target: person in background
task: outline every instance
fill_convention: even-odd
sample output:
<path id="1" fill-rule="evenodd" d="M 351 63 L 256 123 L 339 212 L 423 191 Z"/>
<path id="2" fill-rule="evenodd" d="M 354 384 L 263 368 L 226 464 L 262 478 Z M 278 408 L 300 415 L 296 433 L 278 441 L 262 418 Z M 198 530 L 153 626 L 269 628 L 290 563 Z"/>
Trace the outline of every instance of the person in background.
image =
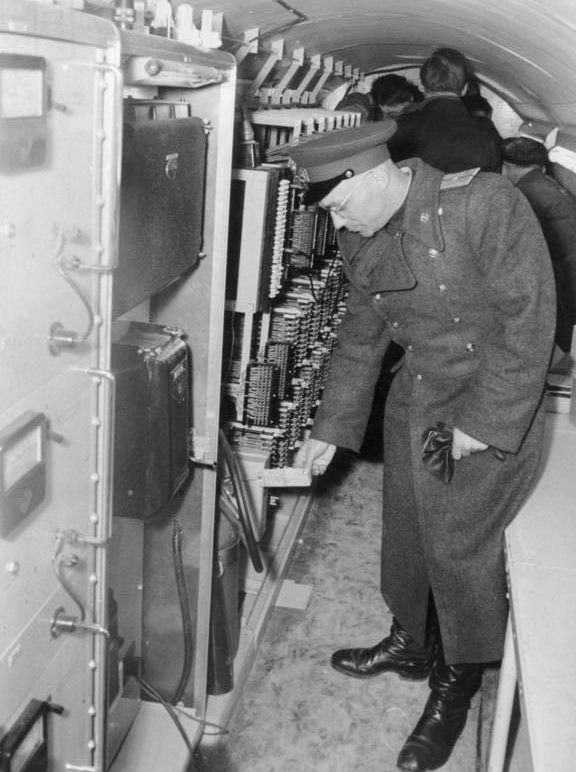
<path id="1" fill-rule="evenodd" d="M 554 278 L 543 234 L 526 199 L 501 175 L 474 171 L 447 175 L 418 159 L 395 165 L 386 146 L 394 137 L 395 121 L 388 121 L 328 134 L 288 149 L 296 176 L 307 188 L 305 201 L 327 209 L 335 226 L 349 287 L 347 310 L 339 327 L 328 380 L 309 436 L 296 453 L 293 464 L 315 475 L 324 473 L 338 447 L 359 451 L 383 357 L 392 340 L 407 352 L 389 390 L 384 414 L 383 509 L 381 544 L 381 591 L 393 618 L 390 634 L 374 646 L 336 650 L 330 663 L 340 673 L 362 679 L 389 672 L 411 679 L 429 679 L 430 693 L 421 717 L 398 755 L 398 768 L 410 772 L 436 769 L 447 761 L 465 725 L 471 699 L 481 685 L 483 664 L 501 659 L 508 613 L 502 536 L 531 489 L 541 454 L 544 419 L 543 394 L 554 333 Z"/>
<path id="2" fill-rule="evenodd" d="M 359 113 L 361 117 L 360 121 L 361 125 L 377 120 L 376 108 L 370 93 L 366 92 L 353 91 L 347 93 L 338 103 L 334 109 L 340 111 L 354 112 Z"/>
<path id="3" fill-rule="evenodd" d="M 546 173 L 549 163 L 547 150 L 542 143 L 527 137 L 517 136 L 508 138 L 502 141 L 503 174 L 524 194 L 535 213 L 542 228 L 549 250 L 556 281 L 557 305 L 556 343 L 563 353 L 570 352 L 573 328 L 576 323 L 576 199 L 562 186 Z"/>
<path id="4" fill-rule="evenodd" d="M 380 113 L 379 119 L 390 117 L 396 117 L 423 101 L 424 95 L 419 88 L 405 77 L 394 73 L 389 73 L 378 78 L 373 81 L 371 89 L 372 98 Z"/>
<path id="5" fill-rule="evenodd" d="M 359 112 L 362 116 L 361 124 L 380 120 L 387 115 L 398 115 L 406 108 L 422 100 L 423 95 L 416 85 L 403 76 L 394 73 L 390 73 L 374 79 L 369 93 L 353 92 L 346 95 L 337 105 L 335 109 Z"/>
<path id="6" fill-rule="evenodd" d="M 492 130 L 472 116 L 460 98 L 473 74 L 469 63 L 464 55 L 455 49 L 439 48 L 425 61 L 420 70 L 420 79 L 426 96 L 416 109 L 408 110 L 397 118 L 398 128 L 390 143 L 391 158 L 397 161 L 417 156 L 434 167 L 450 173 L 477 167 L 485 171 L 500 172 L 501 164 L 499 144 Z"/>

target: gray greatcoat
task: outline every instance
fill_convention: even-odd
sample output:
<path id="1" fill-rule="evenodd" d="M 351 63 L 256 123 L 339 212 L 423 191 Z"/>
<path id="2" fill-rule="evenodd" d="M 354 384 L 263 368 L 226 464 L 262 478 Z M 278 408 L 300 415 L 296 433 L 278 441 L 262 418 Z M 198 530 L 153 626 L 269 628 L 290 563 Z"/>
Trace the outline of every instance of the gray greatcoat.
<path id="1" fill-rule="evenodd" d="M 549 255 L 540 229 L 527 201 L 499 174 L 446 175 L 415 159 L 407 163 L 415 173 L 402 215 L 369 239 L 343 231 L 338 236 L 351 289 L 331 365 L 331 371 L 311 436 L 355 451 L 361 447 L 382 358 L 391 340 L 400 344 L 406 352 L 387 398 L 384 427 L 384 488 L 381 580 L 383 596 L 393 614 L 416 640 L 423 641 L 430 588 L 434 595 L 447 662 L 488 662 L 501 658 L 507 614 L 502 532 L 518 511 L 533 483 L 540 453 L 543 423 L 542 397 L 555 327 L 555 290 Z M 439 421 L 461 430 L 493 448 L 456 462 L 452 481 L 448 485 L 434 477 L 421 462 L 422 432 Z M 505 461 L 497 460 L 493 447 L 507 452 Z"/>

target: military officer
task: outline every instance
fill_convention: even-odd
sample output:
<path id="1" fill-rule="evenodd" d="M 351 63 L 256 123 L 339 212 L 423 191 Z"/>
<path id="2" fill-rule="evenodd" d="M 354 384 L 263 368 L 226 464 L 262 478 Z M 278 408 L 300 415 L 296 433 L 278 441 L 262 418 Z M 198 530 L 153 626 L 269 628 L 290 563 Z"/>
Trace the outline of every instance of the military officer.
<path id="1" fill-rule="evenodd" d="M 398 756 L 398 768 L 412 772 L 435 769 L 446 762 L 465 724 L 471 699 L 480 686 L 483 664 L 501 659 L 507 615 L 503 533 L 531 489 L 541 452 L 543 421 L 542 398 L 555 328 L 555 290 L 549 255 L 539 226 L 528 203 L 502 175 L 472 169 L 449 176 L 418 159 L 393 164 L 386 147 L 396 123 L 390 120 L 328 134 L 293 147 L 289 152 L 295 170 L 307 186 L 307 201 L 331 212 L 349 284 L 346 313 L 340 325 L 329 377 L 311 434 L 295 456 L 294 464 L 318 475 L 325 471 L 338 446 L 358 451 L 362 441 L 383 356 L 392 341 L 406 352 L 387 397 L 384 425 L 384 480 L 382 534 L 381 591 L 394 619 L 389 635 L 372 647 L 340 649 L 333 654 L 332 664 L 340 673 L 364 678 L 391 671 L 408 678 L 429 678 L 430 695 L 420 719 Z M 444 441 L 443 463 L 436 467 L 423 464 L 423 440 L 431 426 Z"/>

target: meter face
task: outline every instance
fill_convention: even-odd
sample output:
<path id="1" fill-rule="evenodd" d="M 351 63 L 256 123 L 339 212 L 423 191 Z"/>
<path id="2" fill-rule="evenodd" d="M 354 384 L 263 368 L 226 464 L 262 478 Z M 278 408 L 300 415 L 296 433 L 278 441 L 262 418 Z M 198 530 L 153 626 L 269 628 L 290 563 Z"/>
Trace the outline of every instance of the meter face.
<path id="1" fill-rule="evenodd" d="M 46 490 L 46 472 L 45 449 L 47 430 L 47 419 L 44 414 L 28 411 L 0 432 L 0 536 L 6 536 L 43 501 Z"/>
<path id="2" fill-rule="evenodd" d="M 0 54 L 0 171 L 15 173 L 36 168 L 45 164 L 48 158 L 47 154 L 49 130 L 47 116 L 48 93 L 46 71 L 46 62 L 45 58 L 13 53 L 15 54 Z"/>
<path id="3" fill-rule="evenodd" d="M 20 68 L 3 68 L 0 61 L 0 119 L 40 118 L 44 113 L 44 73 L 42 69 Z"/>
<path id="4" fill-rule="evenodd" d="M 37 425 L 19 437 L 18 441 L 6 447 L 2 455 L 3 473 L 3 482 L 6 489 L 9 489 L 35 467 L 42 460 L 41 456 L 42 450 L 42 433 L 41 426 Z"/>

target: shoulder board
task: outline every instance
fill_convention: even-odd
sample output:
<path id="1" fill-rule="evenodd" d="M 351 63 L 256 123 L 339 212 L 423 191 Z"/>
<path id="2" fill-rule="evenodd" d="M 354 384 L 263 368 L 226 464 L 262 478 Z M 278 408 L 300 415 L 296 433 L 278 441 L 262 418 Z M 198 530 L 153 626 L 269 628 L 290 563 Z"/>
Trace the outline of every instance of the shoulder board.
<path id="1" fill-rule="evenodd" d="M 480 167 L 477 167 L 459 172 L 444 175 L 439 189 L 443 190 L 467 186 L 480 171 Z"/>

